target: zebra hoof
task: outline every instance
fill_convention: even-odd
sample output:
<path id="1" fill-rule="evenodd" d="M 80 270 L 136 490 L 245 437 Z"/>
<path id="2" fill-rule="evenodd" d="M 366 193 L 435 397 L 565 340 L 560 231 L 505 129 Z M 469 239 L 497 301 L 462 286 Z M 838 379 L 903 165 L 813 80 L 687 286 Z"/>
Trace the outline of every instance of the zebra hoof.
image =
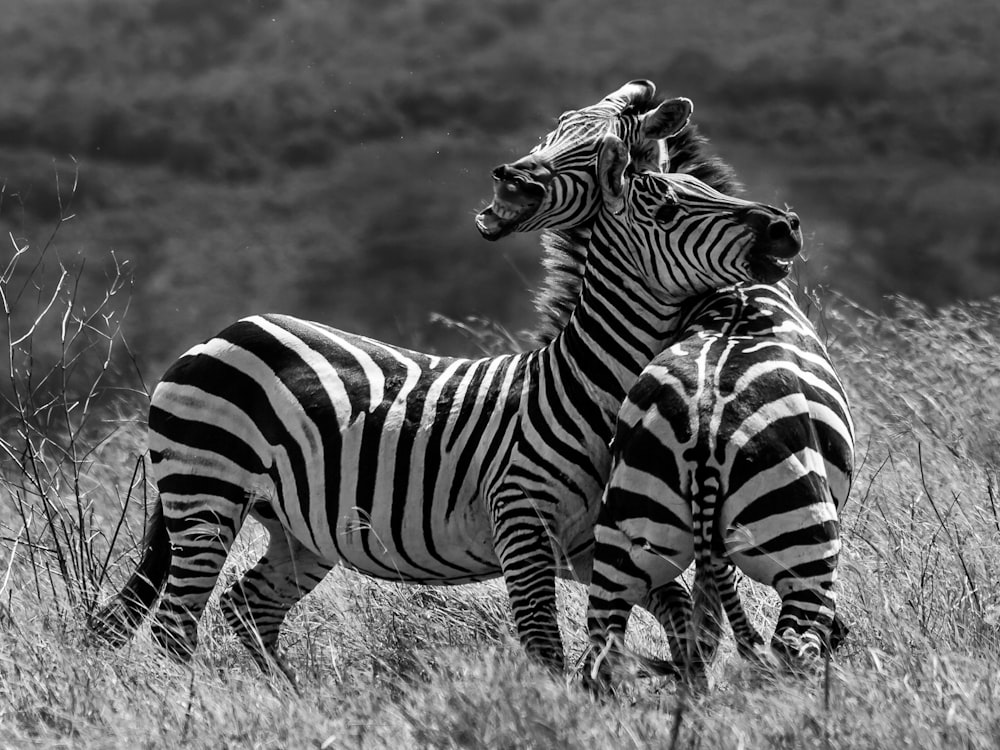
<path id="1" fill-rule="evenodd" d="M 87 620 L 87 635 L 85 642 L 91 645 L 105 645 L 114 648 L 120 648 L 130 639 L 137 625 L 129 615 L 129 608 L 122 602 L 116 598 L 94 613 Z"/>
<path id="2" fill-rule="evenodd" d="M 843 643 L 847 638 L 850 632 L 850 627 L 840 616 L 835 614 L 833 620 L 829 637 L 829 648 L 831 652 L 836 651 Z"/>
<path id="3" fill-rule="evenodd" d="M 606 650 L 590 646 L 584 660 L 581 684 L 594 700 L 600 702 L 605 702 L 613 695 L 612 678 L 612 668 L 608 658 L 610 653 Z"/>
<path id="4" fill-rule="evenodd" d="M 762 641 L 751 644 L 738 646 L 738 652 L 741 657 L 750 663 L 755 667 L 762 668 L 766 670 L 774 668 L 777 664 L 774 653 L 771 648 Z"/>
<path id="5" fill-rule="evenodd" d="M 822 664 L 822 651 L 819 639 L 812 632 L 804 636 L 787 627 L 781 634 L 776 633 L 771 647 L 785 671 L 801 674 L 816 673 Z"/>
<path id="6" fill-rule="evenodd" d="M 158 623 L 154 623 L 152 629 L 152 636 L 158 647 L 174 661 L 181 664 L 187 664 L 192 658 L 197 645 L 197 640 L 189 638 L 183 633 L 176 632 L 163 626 Z"/>

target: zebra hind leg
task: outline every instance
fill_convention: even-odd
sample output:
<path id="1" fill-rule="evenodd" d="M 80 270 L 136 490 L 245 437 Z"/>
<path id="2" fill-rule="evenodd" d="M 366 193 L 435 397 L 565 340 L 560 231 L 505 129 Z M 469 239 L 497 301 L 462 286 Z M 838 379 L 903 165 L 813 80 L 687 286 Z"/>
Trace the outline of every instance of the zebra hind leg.
<path id="1" fill-rule="evenodd" d="M 270 674 L 281 673 L 293 686 L 295 682 L 294 673 L 278 653 L 277 644 L 280 629 L 289 610 L 319 583 L 336 563 L 322 558 L 291 537 L 283 527 L 275 523 L 266 525 L 270 535 L 269 545 L 265 554 L 256 565 L 221 596 L 220 606 L 227 621 L 263 672 Z"/>
<path id="2" fill-rule="evenodd" d="M 633 604 L 647 601 L 649 592 L 647 580 L 631 559 L 632 540 L 615 524 L 600 519 L 596 525 L 593 568 L 588 593 L 587 627 L 591 643 L 584 665 L 583 684 L 590 693 L 598 697 L 611 691 L 615 665 L 622 660 L 627 624 Z"/>
<path id="3" fill-rule="evenodd" d="M 90 636 L 113 647 L 120 647 L 131 638 L 140 623 L 148 613 L 159 595 L 168 575 L 171 557 L 170 544 L 163 515 L 162 505 L 156 502 L 147 521 L 147 527 L 142 544 L 142 556 L 138 567 L 128 580 L 121 592 L 91 615 L 87 624 Z"/>
<path id="4" fill-rule="evenodd" d="M 650 591 L 642 605 L 655 618 L 662 628 L 667 639 L 672 658 L 677 663 L 683 663 L 686 657 L 690 622 L 692 614 L 692 601 L 690 595 L 684 585 L 677 581 L 671 581 Z"/>
<path id="5" fill-rule="evenodd" d="M 768 663 L 767 647 L 763 637 L 751 624 L 746 614 L 738 588 L 736 567 L 728 561 L 721 561 L 716 569 L 716 580 L 723 607 L 733 632 L 738 654 L 745 659 L 759 665 Z"/>
<path id="6" fill-rule="evenodd" d="M 629 535 L 614 523 L 608 524 L 599 521 L 595 530 L 595 557 L 589 592 L 587 623 L 592 646 L 589 652 L 584 677 L 585 686 L 593 692 L 605 691 L 611 684 L 616 666 L 627 658 L 644 675 L 676 678 L 680 675 L 676 662 L 646 657 L 625 646 L 625 634 L 631 607 L 639 603 L 652 614 L 666 631 L 675 660 L 686 652 L 685 640 L 690 610 L 690 600 L 685 589 L 674 580 L 689 560 L 690 550 L 678 552 L 662 548 L 655 551 L 633 541 Z M 651 582 L 659 585 L 651 589 Z"/>
<path id="7" fill-rule="evenodd" d="M 834 631 L 835 599 L 829 592 L 821 589 L 811 589 L 798 586 L 783 585 L 780 581 L 776 585 L 782 604 L 771 645 L 772 652 L 776 655 L 784 668 L 794 672 L 811 672 L 819 668 L 822 662 L 822 656 L 831 646 L 831 636 Z"/>
<path id="8" fill-rule="evenodd" d="M 832 652 L 838 650 L 850 633 L 850 627 L 838 612 L 834 616 L 829 639 L 829 647 Z"/>
<path id="9" fill-rule="evenodd" d="M 164 504 L 166 526 L 170 542 L 171 556 L 170 567 L 165 587 L 151 625 L 153 638 L 161 648 L 177 661 L 184 662 L 189 660 L 197 645 L 197 625 L 244 518 L 245 503 L 241 497 L 239 503 L 231 503 L 219 497 L 212 497 L 213 508 L 202 507 L 195 512 L 184 513 L 186 497 L 174 498 L 161 490 L 161 499 Z M 172 515 L 171 509 L 175 509 L 181 515 Z"/>
<path id="10" fill-rule="evenodd" d="M 625 633 L 632 605 L 623 599 L 605 599 L 596 601 L 592 594 L 587 616 L 587 625 L 591 643 L 584 660 L 583 681 L 584 686 L 595 698 L 612 693 L 613 668 L 623 655 Z"/>
<path id="11" fill-rule="evenodd" d="M 822 666 L 822 657 L 842 635 L 843 623 L 838 627 L 836 621 L 836 584 L 839 541 L 835 523 L 813 527 L 828 534 L 827 540 L 814 541 L 813 554 L 808 560 L 797 559 L 793 564 L 786 564 L 774 579 L 773 585 L 781 600 L 781 608 L 770 648 L 783 667 L 794 672 L 813 672 Z M 774 554 L 780 564 L 785 555 L 780 551 Z"/>

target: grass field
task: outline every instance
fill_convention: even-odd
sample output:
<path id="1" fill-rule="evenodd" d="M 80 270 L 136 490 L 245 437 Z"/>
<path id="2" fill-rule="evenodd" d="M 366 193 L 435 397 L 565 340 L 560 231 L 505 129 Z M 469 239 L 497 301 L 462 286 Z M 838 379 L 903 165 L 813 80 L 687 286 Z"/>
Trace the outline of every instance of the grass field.
<path id="1" fill-rule="evenodd" d="M 499 582 L 451 589 L 382 584 L 337 570 L 290 616 L 282 641 L 300 678 L 299 691 L 259 673 L 211 605 L 202 624 L 201 647 L 190 667 L 173 664 L 155 650 L 145 629 L 121 652 L 88 643 L 83 623 L 91 606 L 117 589 L 133 564 L 150 486 L 144 470 L 144 391 L 118 331 L 128 285 L 111 283 L 107 305 L 86 311 L 75 306 L 72 277 L 50 298 L 28 285 L 14 287 L 10 266 L 0 279 L 5 307 L 26 306 L 34 327 L 4 327 L 12 365 L 0 375 L 0 469 L 0 747 L 133 748 L 137 747 L 592 748 L 700 747 L 705 748 L 995 748 L 1000 742 L 1000 554 L 1000 300 L 928 310 L 901 298 L 891 314 L 872 314 L 841 298 L 828 297 L 815 313 L 849 389 L 858 425 L 858 473 L 843 517 L 842 611 L 853 631 L 828 671 L 812 679 L 766 679 L 735 658 L 729 642 L 717 664 L 710 693 L 690 702 L 673 685 L 640 679 L 625 684 L 615 698 L 596 704 L 578 686 L 578 673 L 554 679 L 527 662 L 513 638 L 507 599 Z M 562 623 L 572 665 L 585 648 L 583 587 L 566 583 L 560 589 Z M 224 586 L 262 550 L 261 529 L 249 524 L 224 574 Z M 746 587 L 747 608 L 763 630 L 773 621 L 776 600 L 764 589 Z M 636 615 L 630 635 L 635 646 L 661 654 L 665 646 L 648 617 Z M 30 267 L 42 254 L 30 249 L 7 261 Z"/>

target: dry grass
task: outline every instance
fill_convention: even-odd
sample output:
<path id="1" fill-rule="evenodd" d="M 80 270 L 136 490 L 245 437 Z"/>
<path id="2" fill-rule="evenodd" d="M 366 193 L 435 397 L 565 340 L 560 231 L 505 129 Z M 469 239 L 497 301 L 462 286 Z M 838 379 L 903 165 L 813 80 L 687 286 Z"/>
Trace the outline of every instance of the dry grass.
<path id="1" fill-rule="evenodd" d="M 145 629 L 118 653 L 86 642 L 83 624 L 97 589 L 107 596 L 133 563 L 144 489 L 142 411 L 114 420 L 90 387 L 63 390 L 25 415 L 6 395 L 0 485 L 0 747 L 132 748 L 137 747 L 590 748 L 612 747 L 793 748 L 995 748 L 1000 740 L 1000 588 L 1000 516 L 1000 300 L 931 312 L 901 299 L 893 316 L 875 316 L 839 300 L 824 311 L 832 354 L 840 366 L 856 410 L 860 470 L 843 519 L 842 610 L 852 627 L 851 637 L 827 673 L 806 680 L 762 678 L 725 649 L 709 694 L 691 703 L 671 685 L 637 680 L 608 702 L 595 703 L 577 687 L 576 678 L 554 679 L 527 663 L 513 638 L 505 593 L 499 582 L 451 589 L 382 584 L 337 570 L 290 616 L 282 641 L 300 677 L 300 692 L 258 673 L 211 604 L 202 625 L 202 646 L 191 666 L 177 666 L 156 653 Z M 583 588 L 569 584 L 559 587 L 564 630 L 572 662 L 585 648 Z M 223 583 L 251 564 L 262 549 L 261 529 L 250 524 L 231 559 Z M 752 587 L 747 608 L 764 629 L 775 610 L 771 593 Z M 636 646 L 652 651 L 665 648 L 650 619 L 642 616 L 631 634 Z M 7 393 L 24 385 L 29 363 L 14 349 Z M 46 404 L 68 420 L 50 434 L 43 431 Z M 79 361 L 73 371 L 92 379 L 106 370 Z M 27 458 L 50 476 L 24 471 Z"/>

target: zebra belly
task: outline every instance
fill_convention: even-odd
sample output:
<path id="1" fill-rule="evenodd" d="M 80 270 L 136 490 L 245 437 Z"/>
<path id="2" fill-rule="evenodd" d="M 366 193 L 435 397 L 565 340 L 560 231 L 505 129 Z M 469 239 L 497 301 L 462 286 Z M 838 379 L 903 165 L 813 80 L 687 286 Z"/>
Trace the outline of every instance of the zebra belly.
<path id="1" fill-rule="evenodd" d="M 284 491 L 284 507 L 274 501 L 275 513 L 296 538 L 322 556 L 370 576 L 390 580 L 432 584 L 469 582 L 497 576 L 501 570 L 494 548 L 491 525 L 472 474 L 463 473 L 454 457 L 444 455 L 432 473 L 424 457 L 421 430 L 415 436 L 404 430 L 381 424 L 374 461 L 369 454 L 374 452 L 367 440 L 363 418 L 341 432 L 339 456 L 312 455 L 306 463 L 318 467 L 335 460 L 337 483 L 322 481 L 328 477 L 316 477 L 305 503 L 297 502 L 297 493 Z"/>
<path id="2" fill-rule="evenodd" d="M 515 355 L 476 360 L 443 358 L 412 352 L 317 324 L 281 316 L 258 316 L 239 321 L 182 356 L 168 371 L 154 393 L 150 411 L 151 449 L 167 517 L 210 515 L 235 528 L 251 506 L 259 516 L 281 524 L 308 549 L 325 558 L 380 578 L 430 583 L 463 582 L 495 576 L 500 571 L 483 496 L 498 456 L 503 456 L 519 412 L 526 358 Z"/>

